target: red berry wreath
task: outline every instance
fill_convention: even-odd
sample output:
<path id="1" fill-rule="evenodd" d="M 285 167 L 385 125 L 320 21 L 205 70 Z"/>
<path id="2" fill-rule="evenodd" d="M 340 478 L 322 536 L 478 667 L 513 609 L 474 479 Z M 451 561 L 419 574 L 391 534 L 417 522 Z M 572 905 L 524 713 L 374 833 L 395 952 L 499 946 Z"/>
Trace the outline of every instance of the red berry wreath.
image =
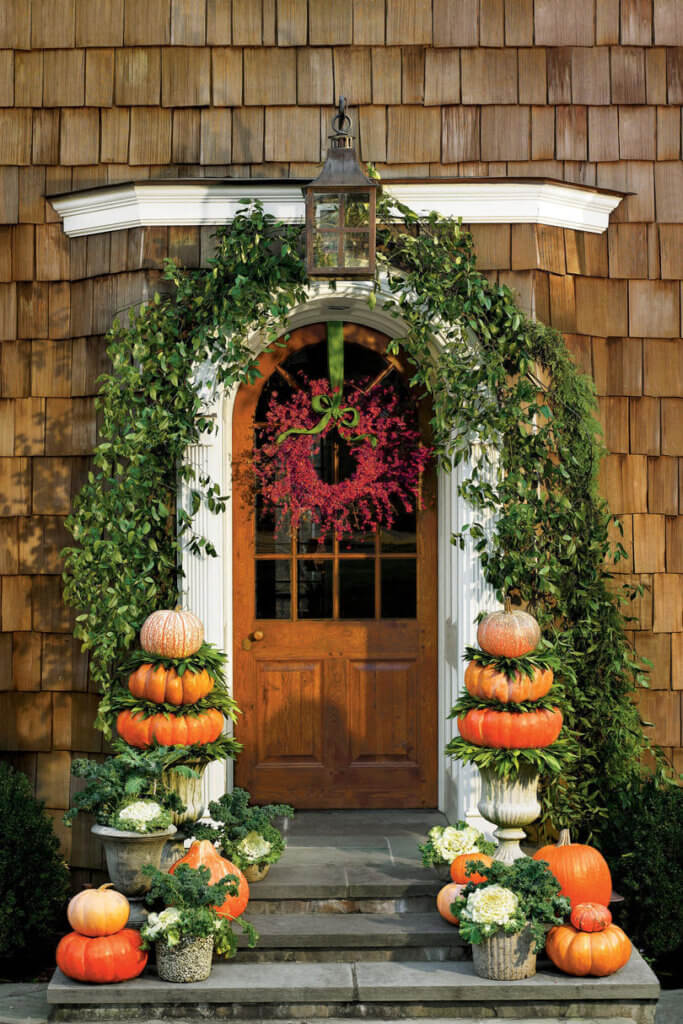
<path id="1" fill-rule="evenodd" d="M 272 400 L 268 408 L 259 446 L 255 454 L 254 468 L 265 511 L 275 514 L 276 524 L 289 521 L 295 530 L 304 516 L 318 527 L 317 534 L 322 538 L 334 530 L 340 536 L 383 528 L 390 529 L 399 513 L 415 511 L 420 501 L 420 476 L 430 458 L 430 449 L 421 441 L 414 406 L 393 388 L 380 384 L 367 393 L 362 390 L 362 382 L 346 388 L 342 399 L 325 378 L 310 382 L 310 388 L 298 391 L 286 401 Z M 320 447 L 320 440 L 335 430 L 348 445 L 356 466 L 349 475 L 337 483 L 325 483 L 318 474 L 313 460 Z M 313 407 L 312 398 L 319 410 L 329 410 L 323 416 Z"/>

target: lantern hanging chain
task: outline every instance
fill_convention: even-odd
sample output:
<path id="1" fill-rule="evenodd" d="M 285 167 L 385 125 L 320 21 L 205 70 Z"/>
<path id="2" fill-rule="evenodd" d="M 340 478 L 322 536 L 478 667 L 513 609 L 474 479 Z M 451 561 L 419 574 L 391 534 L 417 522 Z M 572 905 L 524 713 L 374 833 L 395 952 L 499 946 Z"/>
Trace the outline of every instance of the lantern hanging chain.
<path id="1" fill-rule="evenodd" d="M 334 117 L 332 122 L 332 126 L 337 135 L 349 136 L 352 124 L 350 116 L 346 112 L 347 101 L 345 96 L 340 96 L 338 103 L 338 111 Z"/>

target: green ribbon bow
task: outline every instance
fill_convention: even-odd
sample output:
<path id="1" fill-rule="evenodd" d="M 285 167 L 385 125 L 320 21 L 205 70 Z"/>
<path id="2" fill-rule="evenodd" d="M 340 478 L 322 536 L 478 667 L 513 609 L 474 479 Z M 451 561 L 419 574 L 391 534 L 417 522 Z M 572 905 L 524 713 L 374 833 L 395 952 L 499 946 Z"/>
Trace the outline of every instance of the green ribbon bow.
<path id="1" fill-rule="evenodd" d="M 343 406 L 344 360 L 343 322 L 329 321 L 327 327 L 328 374 L 332 393 L 313 396 L 311 400 L 311 408 L 322 417 L 313 428 L 290 428 L 279 435 L 276 442 L 279 446 L 289 435 L 314 435 L 323 433 L 332 419 L 337 421 L 339 427 L 345 430 L 352 430 L 359 424 L 360 414 L 354 406 Z M 359 434 L 346 439 L 350 443 L 356 443 L 367 439 L 374 448 L 377 444 L 377 438 L 368 434 Z"/>

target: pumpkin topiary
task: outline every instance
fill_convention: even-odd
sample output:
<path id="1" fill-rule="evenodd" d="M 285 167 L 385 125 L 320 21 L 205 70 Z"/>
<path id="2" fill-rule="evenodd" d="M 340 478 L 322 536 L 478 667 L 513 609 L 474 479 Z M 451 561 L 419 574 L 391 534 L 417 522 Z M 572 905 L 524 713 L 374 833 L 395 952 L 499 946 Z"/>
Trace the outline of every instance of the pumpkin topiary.
<path id="1" fill-rule="evenodd" d="M 612 915 L 607 907 L 595 902 L 584 902 L 576 905 L 572 910 L 570 917 L 571 924 L 579 931 L 588 932 L 604 931 L 612 922 Z"/>
<path id="2" fill-rule="evenodd" d="M 219 737 L 223 728 L 223 714 L 214 707 L 194 714 L 179 715 L 167 714 L 153 714 L 146 718 L 142 712 L 126 710 L 119 713 L 116 723 L 117 732 L 131 746 L 144 748 L 152 746 L 155 742 L 164 746 L 187 746 L 211 743 Z"/>
<path id="3" fill-rule="evenodd" d="M 188 669 L 180 676 L 173 667 L 167 668 L 162 665 L 143 664 L 130 675 L 128 681 L 128 688 L 135 697 L 158 703 L 170 703 L 175 705 L 192 704 L 207 695 L 214 688 L 214 681 L 205 669 L 200 672 L 193 672 Z"/>
<path id="4" fill-rule="evenodd" d="M 460 894 L 464 888 L 464 884 L 458 883 L 450 882 L 443 886 L 437 895 L 436 902 L 437 910 L 444 920 L 454 925 L 459 925 L 458 918 L 454 916 L 451 910 L 451 905 Z"/>
<path id="5" fill-rule="evenodd" d="M 170 874 L 174 873 L 181 864 L 186 864 L 195 869 L 204 864 L 209 870 L 213 884 L 228 874 L 236 876 L 238 890 L 235 895 L 228 895 L 222 905 L 216 908 L 217 913 L 221 916 L 233 919 L 238 917 L 245 911 L 249 898 L 249 885 L 242 871 L 231 862 L 219 854 L 211 841 L 207 840 L 194 841 L 187 853 L 170 868 Z"/>
<path id="6" fill-rule="evenodd" d="M 485 616 L 480 623 L 477 632 L 477 642 L 482 650 L 494 656 L 510 658 L 522 657 L 534 650 L 540 641 L 541 633 L 538 623 L 534 617 L 528 613 L 520 610 L 512 611 L 510 599 L 506 599 L 503 612 L 498 611 Z"/>
<path id="7" fill-rule="evenodd" d="M 524 712 L 495 711 L 489 708 L 471 710 L 457 718 L 458 729 L 463 739 L 473 744 L 490 747 L 512 749 L 543 748 L 551 745 L 558 737 L 562 728 L 563 718 L 560 708 L 540 709 Z"/>
<path id="8" fill-rule="evenodd" d="M 476 884 L 486 880 L 486 876 L 478 872 L 467 874 L 466 869 L 467 865 L 475 861 L 482 862 L 487 866 L 493 863 L 493 859 L 490 855 L 474 852 L 473 853 L 461 854 L 452 861 L 450 868 L 451 877 L 454 882 L 464 885 L 469 882 Z"/>
<path id="9" fill-rule="evenodd" d="M 553 681 L 553 670 L 534 667 L 532 678 L 517 670 L 511 677 L 500 671 L 493 665 L 483 665 L 473 661 L 468 663 L 464 679 L 466 689 L 473 698 L 494 699 L 504 703 L 519 703 L 538 700 L 550 691 Z"/>
<path id="10" fill-rule="evenodd" d="M 200 649 L 204 641 L 204 627 L 199 618 L 191 612 L 178 608 L 174 610 L 164 609 L 153 612 L 145 621 L 140 631 L 140 640 L 142 648 L 149 653 L 172 659 L 180 659 L 190 656 Z"/>
<path id="11" fill-rule="evenodd" d="M 67 915 L 69 923 L 74 930 L 84 936 L 96 937 L 114 934 L 124 929 L 129 917 L 130 905 L 126 896 L 112 888 L 112 883 L 106 883 L 96 889 L 88 888 L 75 895 L 68 904 Z"/>
<path id="12" fill-rule="evenodd" d="M 148 954 L 140 949 L 141 939 L 139 932 L 132 929 L 124 929 L 113 935 L 90 937 L 74 932 L 69 933 L 61 939 L 57 947 L 56 958 L 57 965 L 66 976 L 78 981 L 102 984 L 130 980 L 141 974 L 147 962 Z"/>
<path id="13" fill-rule="evenodd" d="M 542 847 L 533 855 L 535 860 L 547 862 L 551 871 L 561 885 L 561 894 L 569 899 L 573 909 L 577 904 L 589 902 L 601 904 L 606 907 L 611 899 L 612 889 L 611 875 L 607 863 L 598 850 L 590 846 L 571 842 L 569 829 L 562 829 L 557 844 Z"/>
<path id="14" fill-rule="evenodd" d="M 627 936 L 618 926 L 611 924 L 604 930 L 592 933 L 579 931 L 570 924 L 553 927 L 550 931 L 546 941 L 546 952 L 553 963 L 563 972 L 577 976 L 591 975 L 601 977 L 615 973 L 627 963 L 631 954 L 631 943 Z"/>

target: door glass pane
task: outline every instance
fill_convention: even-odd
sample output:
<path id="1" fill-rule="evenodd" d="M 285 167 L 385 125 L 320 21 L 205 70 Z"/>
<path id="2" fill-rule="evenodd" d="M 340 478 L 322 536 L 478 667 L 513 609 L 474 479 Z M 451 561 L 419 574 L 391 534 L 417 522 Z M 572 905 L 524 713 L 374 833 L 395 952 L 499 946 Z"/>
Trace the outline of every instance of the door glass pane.
<path id="1" fill-rule="evenodd" d="M 258 560 L 256 564 L 256 619 L 290 619 L 291 615 L 290 578 L 290 564 L 288 560 Z"/>
<path id="2" fill-rule="evenodd" d="M 303 619 L 316 619 L 331 618 L 333 610 L 333 560 L 299 560 L 297 564 L 298 582 L 298 618 Z"/>
<path id="3" fill-rule="evenodd" d="M 352 560 L 339 559 L 339 616 L 343 619 L 359 619 L 374 618 L 374 559 Z"/>
<path id="4" fill-rule="evenodd" d="M 291 548 L 291 539 L 288 517 L 276 525 L 276 520 L 272 510 L 265 511 L 261 496 L 257 494 L 256 505 L 256 554 L 263 554 L 288 553 Z"/>
<path id="5" fill-rule="evenodd" d="M 320 528 L 317 523 L 312 522 L 310 518 L 305 518 L 301 520 L 297 534 L 297 550 L 299 554 L 331 553 L 332 549 L 332 539 L 331 534 L 321 538 L 320 532 Z"/>
<path id="6" fill-rule="evenodd" d="M 381 559 L 381 618 L 416 618 L 416 559 Z"/>
<path id="7" fill-rule="evenodd" d="M 391 530 L 383 530 L 381 534 L 381 549 L 385 552 L 395 551 L 408 552 L 413 552 L 417 551 L 416 542 L 416 512 L 404 512 L 396 516 Z"/>
<path id="8" fill-rule="evenodd" d="M 349 553 L 372 553 L 374 549 L 375 538 L 376 534 L 373 530 L 368 532 L 357 532 L 350 534 L 345 534 L 339 538 L 339 550 L 340 554 Z"/>

